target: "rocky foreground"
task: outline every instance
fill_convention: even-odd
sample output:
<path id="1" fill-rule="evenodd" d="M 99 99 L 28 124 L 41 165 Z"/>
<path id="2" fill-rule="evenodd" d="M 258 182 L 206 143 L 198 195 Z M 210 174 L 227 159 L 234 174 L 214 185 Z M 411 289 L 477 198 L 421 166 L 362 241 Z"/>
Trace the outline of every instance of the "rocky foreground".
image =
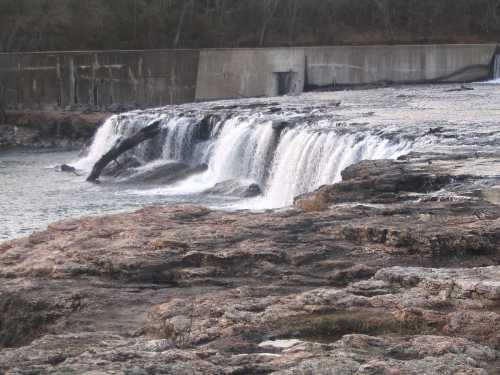
<path id="1" fill-rule="evenodd" d="M 0 373 L 11 374 L 382 374 L 500 374 L 500 213 L 496 176 L 485 176 L 481 168 L 499 166 L 500 154 L 477 154 L 469 155 L 411 155 L 400 161 L 364 161 L 343 171 L 344 181 L 298 198 L 294 209 L 256 213 L 212 211 L 196 206 L 150 207 L 134 213 L 59 222 L 27 238 L 0 244 Z"/>

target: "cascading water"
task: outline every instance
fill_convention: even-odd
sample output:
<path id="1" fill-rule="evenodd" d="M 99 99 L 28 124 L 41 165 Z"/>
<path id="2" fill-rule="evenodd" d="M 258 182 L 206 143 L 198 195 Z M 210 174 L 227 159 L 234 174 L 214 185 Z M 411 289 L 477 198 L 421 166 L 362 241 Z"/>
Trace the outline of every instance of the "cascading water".
<path id="1" fill-rule="evenodd" d="M 492 80 L 491 80 L 486 83 L 500 84 L 500 54 L 496 54 L 493 58 L 493 63 L 492 70 L 491 75 L 492 73 Z"/>
<path id="2" fill-rule="evenodd" d="M 500 54 L 499 54 L 495 56 L 493 70 L 493 79 L 496 80 L 500 80 Z"/>
<path id="3" fill-rule="evenodd" d="M 362 135 L 350 134 L 340 135 L 333 132 L 328 133 L 312 132 L 300 128 L 288 131 L 284 134 L 277 149 L 276 156 L 273 162 L 271 177 L 267 185 L 265 201 L 270 206 L 284 206 L 290 204 L 295 196 L 311 191 L 323 185 L 341 181 L 341 171 L 350 165 L 365 159 L 376 159 L 395 158 L 408 151 L 407 144 L 392 143 L 379 137 L 371 135 Z"/>
<path id="4" fill-rule="evenodd" d="M 161 114 L 145 111 L 111 117 L 98 131 L 87 155 L 76 163 L 76 168 L 89 169 L 112 145 L 158 118 L 162 118 L 162 132 L 159 136 L 142 144 L 126 154 L 127 158 L 135 158 L 141 166 L 140 170 L 155 168 L 163 162 L 176 161 L 193 165 L 208 164 L 206 171 L 188 177 L 173 185 L 159 187 L 142 193 L 174 195 L 201 193 L 221 182 L 231 180 L 250 181 L 258 184 L 264 193 L 261 197 L 246 201 L 241 207 L 256 208 L 271 208 L 291 205 L 295 196 L 311 191 L 322 185 L 339 181 L 341 171 L 348 166 L 363 159 L 395 158 L 409 151 L 408 143 L 401 141 L 393 141 L 369 130 L 355 130 L 339 127 L 330 119 L 301 118 L 293 120 L 293 115 L 285 118 L 271 118 L 259 112 L 236 116 L 232 114 L 224 117 L 176 114 L 171 112 Z"/>

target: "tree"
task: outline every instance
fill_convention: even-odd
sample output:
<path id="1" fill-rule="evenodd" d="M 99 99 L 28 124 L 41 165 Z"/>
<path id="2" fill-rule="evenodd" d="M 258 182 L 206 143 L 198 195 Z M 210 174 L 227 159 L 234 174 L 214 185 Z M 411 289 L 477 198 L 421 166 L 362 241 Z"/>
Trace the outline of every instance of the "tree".
<path id="1" fill-rule="evenodd" d="M 290 12 L 289 18 L 288 39 L 288 45 L 291 46 L 293 45 L 294 35 L 295 35 L 295 31 L 299 9 L 299 0 L 290 0 L 289 9 L 289 14 Z"/>
<path id="2" fill-rule="evenodd" d="M 189 8 L 194 9 L 194 0 L 185 0 L 179 19 L 174 41 L 173 44 L 173 48 L 178 48 L 180 40 L 183 27 L 184 27 L 185 21 L 186 16 Z"/>
<path id="3" fill-rule="evenodd" d="M 387 37 L 391 40 L 393 39 L 393 32 L 391 12 L 392 6 L 391 8 L 390 0 L 375 0 L 376 5 L 382 20 L 383 28 L 384 31 Z"/>
<path id="4" fill-rule="evenodd" d="M 258 46 L 263 47 L 264 46 L 266 34 L 268 30 L 270 23 L 273 19 L 277 11 L 280 4 L 280 0 L 261 0 L 257 3 L 260 5 L 260 14 L 262 21 L 260 28 L 259 41 Z"/>
<path id="5" fill-rule="evenodd" d="M 96 49 L 246 47 L 370 43 L 447 42 L 494 41 L 500 40 L 500 0 L 218 0 L 0 0 L 0 51 L 10 51 Z"/>

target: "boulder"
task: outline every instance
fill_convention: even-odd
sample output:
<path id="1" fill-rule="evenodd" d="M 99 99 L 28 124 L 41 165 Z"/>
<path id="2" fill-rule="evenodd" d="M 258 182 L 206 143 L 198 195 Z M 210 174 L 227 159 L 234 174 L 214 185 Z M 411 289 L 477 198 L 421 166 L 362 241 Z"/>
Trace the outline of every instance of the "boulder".
<path id="1" fill-rule="evenodd" d="M 463 178 L 462 176 L 453 176 L 432 170 L 431 168 L 423 169 L 413 163 L 393 160 L 364 160 L 345 169 L 342 173 L 343 182 L 332 185 L 324 185 L 314 192 L 296 197 L 294 203 L 296 207 L 309 211 L 320 211 L 326 209 L 332 204 L 352 202 L 379 203 L 394 203 L 407 200 L 412 198 L 412 193 L 427 193 L 441 189 L 455 180 Z"/>
<path id="2" fill-rule="evenodd" d="M 231 196 L 235 197 L 246 198 L 258 196 L 262 194 L 262 191 L 259 185 L 252 181 L 244 180 L 228 180 L 219 183 L 204 192 L 206 194 L 214 195 Z"/>
<path id="3" fill-rule="evenodd" d="M 60 167 L 60 171 L 63 172 L 67 172 L 74 173 L 76 172 L 76 168 L 70 165 L 66 164 L 62 164 Z"/>
<path id="4" fill-rule="evenodd" d="M 133 173 L 133 169 L 141 166 L 141 162 L 135 157 L 131 156 L 130 157 L 121 157 L 119 161 L 112 162 L 104 169 L 102 174 L 106 176 L 119 177 L 124 177 L 129 176 Z"/>
<path id="5" fill-rule="evenodd" d="M 162 185 L 174 183 L 198 173 L 204 172 L 208 168 L 206 164 L 202 164 L 194 167 L 186 163 L 173 161 L 170 161 L 150 169 L 139 170 L 130 177 L 125 180 L 128 183 L 142 183 Z"/>

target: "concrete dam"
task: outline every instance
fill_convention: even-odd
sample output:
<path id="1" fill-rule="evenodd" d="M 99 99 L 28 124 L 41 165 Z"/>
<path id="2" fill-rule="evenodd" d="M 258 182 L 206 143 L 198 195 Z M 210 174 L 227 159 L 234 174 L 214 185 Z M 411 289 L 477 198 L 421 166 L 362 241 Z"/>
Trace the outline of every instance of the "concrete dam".
<path id="1" fill-rule="evenodd" d="M 385 46 L 347 46 L 292 48 L 176 50 L 108 51 L 17 53 L 0 53 L 0 97 L 6 109 L 28 109 L 45 110 L 81 107 L 103 110 L 126 108 L 141 108 L 210 100 L 299 94 L 304 91 L 374 84 L 397 84 L 471 82 L 490 79 L 500 75 L 499 51 L 495 44 L 472 45 L 407 45 Z"/>

